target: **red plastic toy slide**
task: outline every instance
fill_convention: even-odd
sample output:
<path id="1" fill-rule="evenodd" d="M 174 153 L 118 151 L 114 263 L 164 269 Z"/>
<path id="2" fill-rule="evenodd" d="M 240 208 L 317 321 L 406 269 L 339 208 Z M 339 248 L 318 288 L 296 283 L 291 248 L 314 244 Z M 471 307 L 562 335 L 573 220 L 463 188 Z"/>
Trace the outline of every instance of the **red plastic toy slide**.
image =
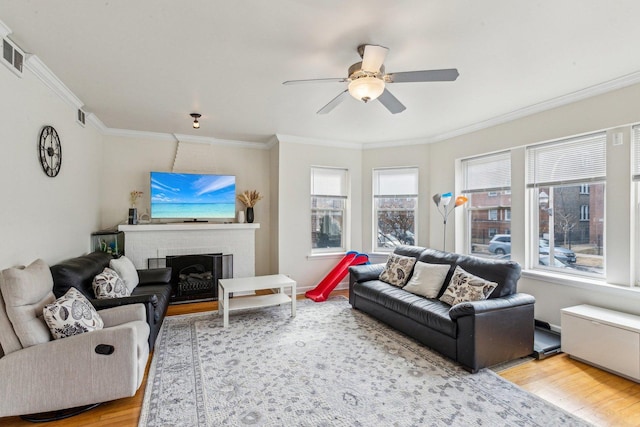
<path id="1" fill-rule="evenodd" d="M 310 290 L 305 293 L 306 297 L 316 302 L 321 302 L 325 301 L 330 293 L 342 280 L 348 272 L 349 266 L 356 265 L 365 264 L 369 262 L 368 255 L 359 253 L 354 251 L 349 251 L 343 258 L 314 289 Z"/>

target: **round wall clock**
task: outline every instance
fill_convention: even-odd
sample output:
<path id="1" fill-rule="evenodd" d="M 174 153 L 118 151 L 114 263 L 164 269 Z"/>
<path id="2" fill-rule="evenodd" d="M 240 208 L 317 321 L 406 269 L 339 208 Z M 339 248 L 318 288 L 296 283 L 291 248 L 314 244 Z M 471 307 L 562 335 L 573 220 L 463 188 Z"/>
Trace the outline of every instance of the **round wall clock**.
<path id="1" fill-rule="evenodd" d="M 41 165 L 46 175 L 50 177 L 56 177 L 60 171 L 62 159 L 61 145 L 59 137 L 55 129 L 51 126 L 45 126 L 41 131 L 38 145 L 39 149 L 39 156 Z"/>

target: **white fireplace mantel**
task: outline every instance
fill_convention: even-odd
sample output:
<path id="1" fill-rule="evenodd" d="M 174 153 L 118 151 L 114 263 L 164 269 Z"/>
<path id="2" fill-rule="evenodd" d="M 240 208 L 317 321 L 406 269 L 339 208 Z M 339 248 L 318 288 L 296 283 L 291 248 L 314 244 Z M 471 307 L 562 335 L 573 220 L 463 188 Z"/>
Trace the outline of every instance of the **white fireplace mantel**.
<path id="1" fill-rule="evenodd" d="M 119 225 L 117 230 L 125 232 L 125 254 L 133 263 L 137 269 L 148 269 L 148 259 L 163 258 L 169 255 L 184 255 L 210 253 L 233 254 L 233 277 L 250 277 L 255 276 L 255 232 L 261 224 L 250 223 L 213 224 L 212 223 L 188 223 L 145 224 L 133 225 Z"/>

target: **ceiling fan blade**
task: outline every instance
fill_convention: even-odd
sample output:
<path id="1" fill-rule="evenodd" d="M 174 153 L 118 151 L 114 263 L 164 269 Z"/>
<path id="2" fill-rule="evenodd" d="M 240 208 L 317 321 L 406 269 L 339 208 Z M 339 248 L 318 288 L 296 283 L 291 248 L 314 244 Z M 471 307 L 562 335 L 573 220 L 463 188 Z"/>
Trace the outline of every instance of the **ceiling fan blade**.
<path id="1" fill-rule="evenodd" d="M 385 89 L 383 93 L 377 98 L 392 114 L 396 114 L 401 112 L 405 110 L 406 108 L 399 100 L 386 89 Z"/>
<path id="2" fill-rule="evenodd" d="M 387 53 L 389 49 L 385 47 L 376 45 L 365 45 L 364 50 L 362 64 L 362 70 L 374 73 L 378 72 L 383 64 Z"/>
<path id="3" fill-rule="evenodd" d="M 326 114 L 333 110 L 336 106 L 340 104 L 348 93 L 348 89 L 347 89 L 338 95 L 327 104 L 319 110 L 318 109 L 317 114 Z"/>
<path id="4" fill-rule="evenodd" d="M 390 73 L 386 75 L 386 79 L 390 83 L 415 82 L 447 81 L 455 81 L 459 75 L 458 69 L 452 68 L 454 69 L 428 70 L 405 72 Z"/>
<path id="5" fill-rule="evenodd" d="M 291 80 L 283 82 L 284 85 L 298 84 L 311 83 L 334 82 L 338 82 L 340 83 L 349 81 L 345 78 L 324 78 L 322 79 L 311 79 L 295 80 Z"/>

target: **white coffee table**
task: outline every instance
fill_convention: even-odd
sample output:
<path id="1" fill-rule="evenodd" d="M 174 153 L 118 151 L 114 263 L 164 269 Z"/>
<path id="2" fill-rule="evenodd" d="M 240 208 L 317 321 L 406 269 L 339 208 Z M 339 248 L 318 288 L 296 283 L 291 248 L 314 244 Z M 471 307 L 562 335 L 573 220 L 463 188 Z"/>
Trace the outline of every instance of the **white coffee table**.
<path id="1" fill-rule="evenodd" d="M 218 305 L 218 313 L 223 315 L 223 326 L 228 328 L 229 320 L 229 312 L 239 310 L 265 307 L 290 303 L 291 305 L 291 317 L 295 317 L 296 313 L 296 282 L 290 278 L 282 274 L 242 278 L 224 279 L 218 279 L 218 294 L 219 298 Z M 229 294 L 237 292 L 261 290 L 264 289 L 279 289 L 278 293 L 237 297 L 232 299 L 229 298 Z M 291 297 L 284 293 L 286 286 L 291 288 Z"/>

